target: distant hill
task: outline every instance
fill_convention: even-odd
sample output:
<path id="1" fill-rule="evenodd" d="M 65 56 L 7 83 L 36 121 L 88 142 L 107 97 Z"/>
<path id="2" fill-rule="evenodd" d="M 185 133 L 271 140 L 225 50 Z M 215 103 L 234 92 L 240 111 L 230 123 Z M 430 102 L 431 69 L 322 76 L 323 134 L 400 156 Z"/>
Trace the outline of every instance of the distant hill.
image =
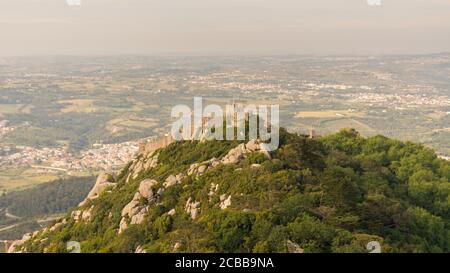
<path id="1" fill-rule="evenodd" d="M 382 136 L 363 138 L 355 130 L 344 130 L 332 135 L 314 139 L 281 130 L 281 147 L 270 154 L 262 150 L 258 142 L 227 142 L 223 141 L 179 142 L 150 154 L 141 154 L 124 168 L 117 176 L 102 174 L 86 200 L 49 228 L 27 235 L 13 247 L 15 251 L 36 252 L 65 252 L 67 241 L 80 241 L 82 252 L 297 252 L 367 252 L 368 242 L 379 242 L 383 252 L 450 252 L 450 163 L 437 158 L 434 151 L 418 144 L 390 139 Z"/>

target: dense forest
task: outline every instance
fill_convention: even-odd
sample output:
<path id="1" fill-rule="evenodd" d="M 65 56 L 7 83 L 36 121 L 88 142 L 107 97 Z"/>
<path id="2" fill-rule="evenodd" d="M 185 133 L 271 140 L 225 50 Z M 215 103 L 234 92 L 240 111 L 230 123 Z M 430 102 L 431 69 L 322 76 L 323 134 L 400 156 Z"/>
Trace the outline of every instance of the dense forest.
<path id="1" fill-rule="evenodd" d="M 58 226 L 54 232 L 43 231 L 23 245 L 22 249 L 31 252 L 65 252 L 67 241 L 80 241 L 83 252 L 133 252 L 138 249 L 148 252 L 314 252 L 367 252 L 367 242 L 379 241 L 383 252 L 450 252 L 450 162 L 437 158 L 434 151 L 419 144 L 395 140 L 380 136 L 365 138 L 353 130 L 344 130 L 332 135 L 313 139 L 281 130 L 281 147 L 267 157 L 260 153 L 252 153 L 236 164 L 221 164 L 198 176 L 188 175 L 179 183 L 160 191 L 162 184 L 169 176 L 188 170 L 191 164 L 213 158 L 221 158 L 240 143 L 219 141 L 177 142 L 158 152 L 159 158 L 156 167 L 141 171 L 136 177 L 131 176 L 131 162 L 115 179 L 117 186 L 77 209 L 90 211 L 92 218 L 87 221 L 76 221 L 69 212 L 65 224 Z M 141 224 L 129 224 L 127 229 L 118 234 L 123 216 L 123 208 L 132 200 L 142 181 L 150 178 L 160 182 L 153 187 L 155 202 L 140 198 L 139 203 L 148 209 Z M 185 207 L 191 206 L 190 200 L 195 200 L 199 217 L 191 217 Z M 224 208 L 218 205 L 224 202 L 222 196 L 229 197 L 230 203 Z M 146 161 L 141 155 L 137 160 Z"/>
<path id="2" fill-rule="evenodd" d="M 9 193 L 0 197 L 0 226 L 22 223 L 27 223 L 37 217 L 47 216 L 57 213 L 64 213 L 69 209 L 77 206 L 79 202 L 83 200 L 92 187 L 95 182 L 95 177 L 69 177 L 42 184 L 35 187 L 19 191 Z M 3 232 L 0 232 L 0 238 L 3 238 Z M 6 212 L 13 216 L 6 217 Z"/>
<path id="3" fill-rule="evenodd" d="M 10 213 L 19 217 L 43 216 L 55 213 L 64 212 L 68 209 L 76 206 L 79 202 L 85 198 L 87 194 L 95 183 L 95 177 L 68 177 L 70 178 L 59 179 L 52 182 L 42 184 L 32 188 L 20 191 L 12 192 L 0 197 L 0 209 L 4 209 L 7 208 Z"/>

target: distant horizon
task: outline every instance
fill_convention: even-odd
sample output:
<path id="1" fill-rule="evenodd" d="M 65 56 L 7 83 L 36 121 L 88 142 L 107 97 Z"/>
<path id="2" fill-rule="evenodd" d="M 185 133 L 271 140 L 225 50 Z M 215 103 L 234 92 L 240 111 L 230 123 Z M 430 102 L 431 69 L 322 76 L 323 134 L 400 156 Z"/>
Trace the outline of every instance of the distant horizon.
<path id="1" fill-rule="evenodd" d="M 0 31 L 2 38 L 0 45 L 0 56 L 95 55 L 303 55 L 411 55 L 450 51 L 450 0 L 381 0 L 380 5 L 370 3 L 365 0 L 169 0 L 82 0 L 79 6 L 72 6 L 65 0 L 16 0 L 11 1 L 0 1 Z"/>
<path id="2" fill-rule="evenodd" d="M 113 54 L 44 54 L 26 55 L 0 56 L 0 59 L 29 58 L 43 58 L 66 57 L 137 57 L 397 57 L 420 56 L 443 55 L 450 55 L 450 51 L 445 51 L 443 52 L 421 53 L 394 53 L 372 54 L 303 54 L 275 53 L 269 54 L 257 53 L 253 54 L 237 53 L 232 54 L 224 53 L 209 54 L 179 53 L 172 53 L 174 54 L 166 53 L 144 54 L 121 53 Z"/>

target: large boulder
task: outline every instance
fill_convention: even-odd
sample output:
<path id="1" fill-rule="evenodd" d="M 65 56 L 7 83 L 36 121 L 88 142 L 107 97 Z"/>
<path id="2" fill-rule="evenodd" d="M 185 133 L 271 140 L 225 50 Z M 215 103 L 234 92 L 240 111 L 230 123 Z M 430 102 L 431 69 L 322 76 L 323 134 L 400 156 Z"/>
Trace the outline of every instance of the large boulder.
<path id="1" fill-rule="evenodd" d="M 151 179 L 146 179 L 142 181 L 141 182 L 139 188 L 139 190 L 138 190 L 141 196 L 147 199 L 152 199 L 154 195 L 152 188 L 153 187 L 159 183 L 155 180 Z"/>
<path id="2" fill-rule="evenodd" d="M 140 202 L 140 198 L 143 196 L 138 192 L 134 195 L 132 202 L 131 200 L 123 209 L 121 213 L 122 218 L 123 217 L 127 216 L 131 218 L 132 217 L 137 214 L 140 209 L 139 206 Z"/>
<path id="3" fill-rule="evenodd" d="M 78 206 L 82 206 L 87 203 L 88 200 L 92 200 L 98 198 L 101 193 L 104 192 L 105 189 L 109 187 L 114 187 L 117 185 L 114 180 L 114 178 L 111 174 L 105 173 L 101 173 L 98 177 L 94 186 L 89 193 L 85 200 L 82 201 Z"/>
<path id="4" fill-rule="evenodd" d="M 246 149 L 247 149 L 253 152 L 259 150 L 260 150 L 260 146 L 258 140 L 251 140 L 245 145 Z"/>
<path id="5" fill-rule="evenodd" d="M 174 186 L 180 182 L 178 178 L 176 177 L 178 176 L 171 175 L 168 177 L 167 178 L 163 184 L 165 188 L 171 187 Z"/>

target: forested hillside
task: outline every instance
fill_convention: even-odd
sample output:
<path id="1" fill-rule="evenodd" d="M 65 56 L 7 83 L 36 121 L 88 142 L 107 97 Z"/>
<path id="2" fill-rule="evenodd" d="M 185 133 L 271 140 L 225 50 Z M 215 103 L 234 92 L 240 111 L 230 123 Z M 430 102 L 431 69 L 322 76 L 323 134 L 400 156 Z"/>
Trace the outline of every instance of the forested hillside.
<path id="1" fill-rule="evenodd" d="M 49 183 L 45 183 L 32 188 L 20 191 L 12 192 L 4 196 L 0 197 L 0 209 L 8 209 L 8 212 L 19 217 L 41 216 L 65 211 L 70 208 L 77 206 L 80 201 L 84 199 L 87 194 L 92 187 L 95 181 L 95 177 L 70 177 L 72 178 L 60 179 Z"/>
<path id="2" fill-rule="evenodd" d="M 65 252 L 67 241 L 79 241 L 83 252 L 367 252 L 366 246 L 369 241 L 379 241 L 383 252 L 450 252 L 450 163 L 437 158 L 434 151 L 417 144 L 395 140 L 380 136 L 365 138 L 353 130 L 344 130 L 335 134 L 315 139 L 281 131 L 281 147 L 268 155 L 252 142 L 245 143 L 217 141 L 195 142 L 178 142 L 151 155 L 140 155 L 115 177 L 108 177 L 108 187 L 99 195 L 68 214 L 51 228 L 38 232 L 18 243 L 15 250 L 31 252 Z"/>
<path id="3" fill-rule="evenodd" d="M 89 191 L 92 187 L 95 181 L 95 177 L 70 177 L 39 185 L 35 187 L 10 193 L 0 197 L 0 240 L 10 239 L 19 239 L 24 233 L 34 231 L 47 224 L 42 218 L 56 214 L 65 213 L 67 210 L 77 206 L 86 196 Z M 40 224 L 36 222 L 42 220 Z"/>

